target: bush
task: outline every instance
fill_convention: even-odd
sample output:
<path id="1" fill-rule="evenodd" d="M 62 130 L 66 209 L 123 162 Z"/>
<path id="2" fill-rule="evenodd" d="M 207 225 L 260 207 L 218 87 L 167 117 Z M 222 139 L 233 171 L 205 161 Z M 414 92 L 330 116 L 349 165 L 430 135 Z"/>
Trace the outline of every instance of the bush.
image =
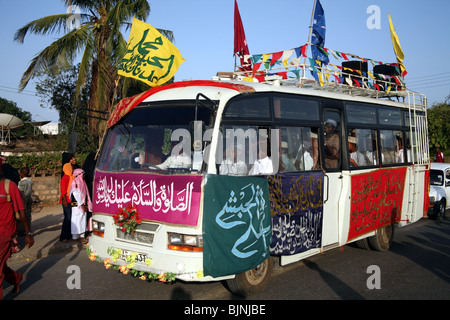
<path id="1" fill-rule="evenodd" d="M 62 153 L 41 153 L 39 154 L 26 154 L 19 156 L 10 156 L 6 157 L 6 161 L 12 166 L 18 170 L 23 167 L 28 167 L 30 170 L 30 175 L 57 174 L 61 172 L 62 168 Z M 88 154 L 77 154 L 76 156 L 77 162 L 81 167 Z"/>

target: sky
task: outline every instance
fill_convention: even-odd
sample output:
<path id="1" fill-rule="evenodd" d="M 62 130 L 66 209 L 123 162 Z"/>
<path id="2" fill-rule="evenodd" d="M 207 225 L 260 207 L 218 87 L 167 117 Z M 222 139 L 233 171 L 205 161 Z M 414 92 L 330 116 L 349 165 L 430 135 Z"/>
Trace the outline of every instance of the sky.
<path id="1" fill-rule="evenodd" d="M 450 0 L 430 0 L 426 1 L 412 0 L 321 0 L 326 20 L 326 48 L 384 62 L 396 62 L 389 29 L 388 13 L 390 13 L 405 56 L 404 63 L 408 72 L 405 81 L 409 89 L 427 95 L 429 106 L 444 101 L 450 94 L 450 20 L 448 16 Z M 175 77 L 176 81 L 187 80 L 210 80 L 217 72 L 234 71 L 234 0 L 149 0 L 151 11 L 146 22 L 157 28 L 173 30 L 175 38 L 174 43 L 186 60 L 180 67 Z M 34 56 L 59 37 L 55 34 L 44 36 L 27 34 L 23 44 L 13 41 L 14 33 L 24 25 L 38 18 L 68 11 L 63 2 L 58 0 L 24 0 L 20 1 L 0 0 L 0 10 L 3 14 L 0 23 L 0 38 L 2 42 L 0 53 L 0 97 L 16 102 L 18 107 L 31 113 L 34 121 L 59 121 L 57 112 L 48 106 L 42 108 L 36 94 L 35 83 L 31 81 L 22 93 L 18 93 L 20 79 Z M 292 49 L 307 44 L 314 0 L 237 0 L 249 48 L 251 54 L 264 54 Z M 379 9 L 379 15 L 370 9 L 374 7 Z M 379 21 L 379 25 L 368 23 L 369 22 Z"/>

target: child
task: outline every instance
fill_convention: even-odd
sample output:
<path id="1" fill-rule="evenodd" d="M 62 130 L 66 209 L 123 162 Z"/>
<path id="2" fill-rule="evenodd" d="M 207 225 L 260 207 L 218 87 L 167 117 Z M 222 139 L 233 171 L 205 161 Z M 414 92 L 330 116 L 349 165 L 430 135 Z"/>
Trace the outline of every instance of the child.
<path id="1" fill-rule="evenodd" d="M 86 227 L 87 223 L 87 211 L 92 211 L 92 204 L 87 186 L 84 180 L 84 171 L 81 169 L 75 169 L 73 172 L 73 180 L 71 184 L 70 191 L 70 196 L 72 200 L 72 208 L 71 227 L 72 239 L 77 241 L 79 239 L 83 244 L 87 242 L 85 238 Z"/>

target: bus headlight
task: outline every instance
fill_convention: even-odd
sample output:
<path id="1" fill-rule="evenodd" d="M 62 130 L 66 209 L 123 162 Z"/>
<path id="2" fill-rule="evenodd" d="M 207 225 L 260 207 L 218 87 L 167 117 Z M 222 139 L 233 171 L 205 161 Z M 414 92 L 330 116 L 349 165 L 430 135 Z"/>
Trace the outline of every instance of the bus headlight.
<path id="1" fill-rule="evenodd" d="M 172 250 L 185 251 L 203 251 L 203 239 L 201 235 L 192 235 L 173 233 L 168 233 L 168 248 Z"/>
<path id="2" fill-rule="evenodd" d="M 105 225 L 104 223 L 93 219 L 92 221 L 93 233 L 93 234 L 103 238 L 104 236 Z"/>

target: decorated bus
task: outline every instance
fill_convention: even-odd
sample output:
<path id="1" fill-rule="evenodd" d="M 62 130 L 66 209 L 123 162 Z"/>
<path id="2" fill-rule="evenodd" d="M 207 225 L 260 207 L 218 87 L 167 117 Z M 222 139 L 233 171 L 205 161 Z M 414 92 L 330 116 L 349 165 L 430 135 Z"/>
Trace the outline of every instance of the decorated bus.
<path id="1" fill-rule="evenodd" d="M 275 263 L 286 265 L 352 242 L 362 248 L 386 251 L 393 240 L 394 229 L 417 221 L 427 214 L 430 164 L 427 133 L 427 105 L 425 96 L 406 90 L 403 54 L 391 22 L 391 32 L 398 63 L 390 64 L 326 48 L 324 11 L 319 1 L 315 0 L 309 42 L 303 46 L 273 53 L 250 54 L 235 1 L 235 71 L 225 80 L 222 73 L 210 81 L 188 81 L 159 86 L 120 101 L 109 118 L 108 127 L 97 159 L 93 192 L 93 232 L 88 248 L 91 259 L 102 261 L 106 268 L 115 268 L 143 279 L 198 281 L 226 280 L 230 291 L 245 296 L 258 293 L 266 286 Z M 129 54 L 148 53 L 145 49 L 158 42 L 142 37 L 140 50 L 129 50 Z M 143 57 L 126 60 L 140 71 Z M 313 54 L 310 59 L 306 53 L 309 46 Z"/>
<path id="2" fill-rule="evenodd" d="M 383 251 L 388 249 L 393 237 L 395 227 L 415 222 L 427 213 L 429 164 L 424 97 L 404 91 L 405 102 L 401 102 L 273 83 L 256 83 L 233 81 L 187 81 L 162 86 L 121 101 L 110 119 L 95 171 L 93 220 L 94 232 L 89 244 L 89 251 L 106 265 L 121 265 L 123 270 L 132 270 L 139 275 L 188 281 L 227 280 L 232 291 L 246 296 L 262 289 L 269 279 L 274 259 L 285 265 L 351 242 L 363 247 Z"/>

